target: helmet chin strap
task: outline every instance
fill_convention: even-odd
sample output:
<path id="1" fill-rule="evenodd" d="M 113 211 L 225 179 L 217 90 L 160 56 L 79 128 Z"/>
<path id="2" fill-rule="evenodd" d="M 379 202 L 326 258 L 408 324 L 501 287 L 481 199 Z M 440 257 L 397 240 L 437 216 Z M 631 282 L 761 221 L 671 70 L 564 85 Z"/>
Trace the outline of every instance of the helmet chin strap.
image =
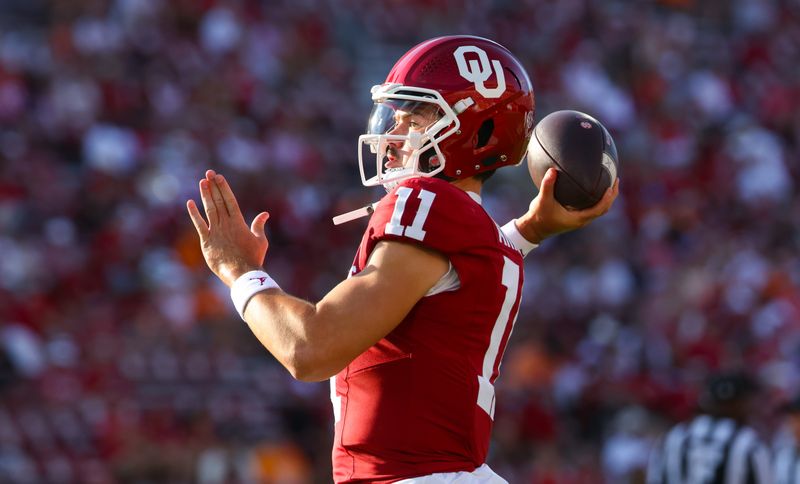
<path id="1" fill-rule="evenodd" d="M 382 184 L 383 186 L 387 193 L 388 193 L 397 186 L 400 182 L 400 180 L 394 181 Z M 387 168 L 385 171 L 386 174 L 398 172 L 405 170 L 405 168 L 399 167 L 394 168 Z"/>
<path id="2" fill-rule="evenodd" d="M 335 216 L 332 219 L 334 225 L 340 225 L 372 214 L 378 202 L 373 202 L 375 203 Z"/>

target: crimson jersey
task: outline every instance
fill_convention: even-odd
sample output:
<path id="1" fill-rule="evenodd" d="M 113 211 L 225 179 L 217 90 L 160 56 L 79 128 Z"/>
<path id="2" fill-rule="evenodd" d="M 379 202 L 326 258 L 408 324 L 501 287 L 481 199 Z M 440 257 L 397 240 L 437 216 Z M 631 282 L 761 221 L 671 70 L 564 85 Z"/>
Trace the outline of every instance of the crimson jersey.
<path id="1" fill-rule="evenodd" d="M 497 377 L 501 358 L 518 312 L 523 278 L 521 253 L 508 242 L 495 222 L 469 194 L 445 181 L 432 178 L 415 178 L 401 183 L 379 202 L 360 244 L 351 273 L 356 274 L 364 268 L 373 249 L 382 240 L 412 243 L 436 250 L 446 256 L 457 274 L 458 282 L 447 287 L 445 291 L 423 297 L 393 331 L 355 359 L 331 381 L 331 392 L 336 422 L 333 455 L 334 478 L 337 483 L 368 482 L 385 483 L 438 472 L 472 471 L 485 462 L 494 412 L 494 382 Z"/>

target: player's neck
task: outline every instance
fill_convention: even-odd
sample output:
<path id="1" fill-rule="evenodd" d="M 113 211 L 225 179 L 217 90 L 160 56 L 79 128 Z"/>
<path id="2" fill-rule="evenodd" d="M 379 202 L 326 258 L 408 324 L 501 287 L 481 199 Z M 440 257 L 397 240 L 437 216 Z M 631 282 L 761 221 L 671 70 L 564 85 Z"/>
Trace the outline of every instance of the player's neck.
<path id="1" fill-rule="evenodd" d="M 481 194 L 482 182 L 474 177 L 468 177 L 470 178 L 461 179 L 451 182 L 453 185 L 465 191 L 469 192 L 473 192 L 479 195 Z"/>

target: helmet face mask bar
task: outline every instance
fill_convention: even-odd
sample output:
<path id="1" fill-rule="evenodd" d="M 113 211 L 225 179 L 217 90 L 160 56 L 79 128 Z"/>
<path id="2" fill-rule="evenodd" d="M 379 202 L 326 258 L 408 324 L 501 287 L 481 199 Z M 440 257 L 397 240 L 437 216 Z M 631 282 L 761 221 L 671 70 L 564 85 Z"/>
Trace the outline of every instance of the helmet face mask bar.
<path id="1" fill-rule="evenodd" d="M 372 98 L 375 103 L 369 119 L 367 134 L 359 136 L 359 165 L 362 182 L 365 186 L 374 186 L 383 185 L 390 189 L 398 183 L 409 178 L 422 177 L 431 177 L 441 173 L 447 160 L 439 145 L 444 140 L 456 133 L 461 125 L 456 113 L 444 99 L 439 92 L 434 90 L 397 84 L 385 84 L 372 87 Z M 416 116 L 431 118 L 427 126 L 416 130 L 407 129 L 405 133 L 396 133 L 398 122 L 398 112 L 405 116 Z M 399 160 L 390 162 L 389 154 L 392 150 Z M 370 160 L 374 159 L 374 171 L 367 172 Z M 398 150 L 396 145 L 401 145 L 406 149 Z M 402 166 L 389 166 L 402 163 Z"/>

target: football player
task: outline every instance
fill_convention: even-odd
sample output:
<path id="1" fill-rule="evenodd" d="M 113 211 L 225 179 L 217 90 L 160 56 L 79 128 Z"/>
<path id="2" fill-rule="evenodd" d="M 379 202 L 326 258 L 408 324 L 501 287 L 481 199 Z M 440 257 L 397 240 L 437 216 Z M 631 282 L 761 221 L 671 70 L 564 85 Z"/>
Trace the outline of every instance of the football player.
<path id="1" fill-rule="evenodd" d="M 375 206 L 348 277 L 315 304 L 286 294 L 262 268 L 269 243 L 263 229 L 270 214 L 262 212 L 247 226 L 225 177 L 209 170 L 199 185 L 207 221 L 192 200 L 186 206 L 197 230 L 208 267 L 230 287 L 234 305 L 261 343 L 298 379 L 311 382 L 330 379 L 335 425 L 333 472 L 336 483 L 506 482 L 485 465 L 495 405 L 494 384 L 519 308 L 523 276 L 523 255 L 546 237 L 582 226 L 609 210 L 619 190 L 616 183 L 596 206 L 582 211 L 567 211 L 553 199 L 556 170 L 549 171 L 526 213 L 500 228 L 481 206 L 481 185 L 498 168 L 521 163 L 534 128 L 534 91 L 525 69 L 508 50 L 493 41 L 468 35 L 434 38 L 414 47 L 397 61 L 383 84 L 372 88 L 373 108 L 366 133 L 359 138 L 359 161 L 362 180 L 366 186 L 384 185 L 389 193 Z"/>

